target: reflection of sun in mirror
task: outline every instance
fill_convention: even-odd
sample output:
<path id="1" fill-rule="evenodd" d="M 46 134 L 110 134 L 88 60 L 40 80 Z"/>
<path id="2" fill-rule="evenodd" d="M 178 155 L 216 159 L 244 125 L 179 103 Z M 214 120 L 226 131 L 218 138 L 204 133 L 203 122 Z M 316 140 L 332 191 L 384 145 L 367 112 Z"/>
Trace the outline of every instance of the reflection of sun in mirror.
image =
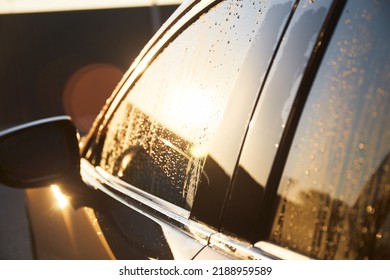
<path id="1" fill-rule="evenodd" d="M 56 200 L 57 204 L 60 209 L 63 209 L 67 206 L 69 202 L 68 197 L 63 194 L 60 189 L 59 186 L 55 185 L 51 185 L 51 189 L 54 196 Z"/>

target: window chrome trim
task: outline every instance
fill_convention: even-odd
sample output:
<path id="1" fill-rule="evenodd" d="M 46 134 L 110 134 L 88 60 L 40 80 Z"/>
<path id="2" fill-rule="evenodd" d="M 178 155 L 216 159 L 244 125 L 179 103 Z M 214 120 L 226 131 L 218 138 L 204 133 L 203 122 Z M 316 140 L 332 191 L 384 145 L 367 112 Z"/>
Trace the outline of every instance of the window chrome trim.
<path id="1" fill-rule="evenodd" d="M 226 254 L 235 258 L 243 259 L 258 260 L 283 260 L 281 259 L 290 260 L 310 260 L 311 258 L 294 252 L 285 248 L 263 241 L 258 242 L 254 245 L 248 242 L 244 242 L 238 239 L 226 235 L 221 233 L 218 233 L 211 236 L 209 245 L 217 251 Z"/>
<path id="2" fill-rule="evenodd" d="M 178 217 L 183 217 L 188 219 L 190 215 L 190 211 L 187 210 L 175 205 L 160 198 L 147 192 L 140 189 L 110 174 L 98 165 L 95 169 L 99 175 L 104 178 L 105 181 L 108 186 L 123 194 L 139 201 L 153 209 L 157 211 L 167 211 L 176 217 L 170 217 L 175 219 L 179 219 Z"/>
<path id="3" fill-rule="evenodd" d="M 113 176 L 109 174 L 100 168 L 96 168 L 85 159 L 81 159 L 81 175 L 84 182 L 92 187 L 101 191 L 135 211 L 149 218 L 157 223 L 172 227 L 197 240 L 204 245 L 208 245 L 210 236 L 216 232 L 216 231 L 207 226 L 192 220 L 190 220 L 185 216 L 189 216 L 189 212 L 186 210 L 162 200 L 131 185 L 124 182 L 117 178 L 113 180 Z"/>
<path id="4" fill-rule="evenodd" d="M 254 248 L 255 248 L 270 255 L 275 259 L 297 260 L 311 260 L 311 258 L 301 254 L 295 252 L 290 250 L 268 242 L 262 241 L 255 243 Z"/>

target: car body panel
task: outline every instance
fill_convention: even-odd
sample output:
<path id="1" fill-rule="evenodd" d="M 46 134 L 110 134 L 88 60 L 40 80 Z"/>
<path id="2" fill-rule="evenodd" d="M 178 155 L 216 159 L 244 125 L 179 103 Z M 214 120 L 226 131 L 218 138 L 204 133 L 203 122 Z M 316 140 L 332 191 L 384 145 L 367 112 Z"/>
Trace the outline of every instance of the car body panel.
<path id="1" fill-rule="evenodd" d="M 26 191 L 26 199 L 35 240 L 36 255 L 42 259 L 184 259 L 192 259 L 207 243 L 207 238 L 210 233 L 206 230 L 196 230 L 190 225 L 179 229 L 163 219 L 153 216 L 153 210 L 149 209 L 140 210 L 139 202 L 135 204 L 129 201 L 129 197 L 124 198 L 101 183 L 95 180 L 94 185 L 97 189 L 82 185 L 76 187 L 83 188 L 89 188 L 89 192 L 79 195 L 68 195 L 66 189 L 70 187 L 53 185 L 49 187 L 34 189 Z M 101 176 L 88 174 L 88 168 L 84 166 L 83 176 L 85 181 L 90 183 Z"/>
<path id="2" fill-rule="evenodd" d="M 26 203 L 29 210 L 28 213 L 32 230 L 34 234 L 35 256 L 40 259 L 114 259 L 114 255 L 106 241 L 92 209 L 87 207 L 83 207 L 76 209 L 71 205 L 65 196 L 60 190 L 52 187 L 45 187 L 43 188 L 31 189 L 26 191 Z"/>

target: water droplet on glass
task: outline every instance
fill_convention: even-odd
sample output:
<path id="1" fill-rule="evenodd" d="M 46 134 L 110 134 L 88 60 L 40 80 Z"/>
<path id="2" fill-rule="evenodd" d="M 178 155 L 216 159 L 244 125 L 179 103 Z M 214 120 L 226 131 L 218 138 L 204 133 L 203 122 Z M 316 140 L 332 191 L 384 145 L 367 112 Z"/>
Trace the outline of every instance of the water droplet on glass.
<path id="1" fill-rule="evenodd" d="M 368 214 L 374 214 L 375 213 L 375 209 L 370 205 L 368 206 L 367 206 L 366 210 Z"/>

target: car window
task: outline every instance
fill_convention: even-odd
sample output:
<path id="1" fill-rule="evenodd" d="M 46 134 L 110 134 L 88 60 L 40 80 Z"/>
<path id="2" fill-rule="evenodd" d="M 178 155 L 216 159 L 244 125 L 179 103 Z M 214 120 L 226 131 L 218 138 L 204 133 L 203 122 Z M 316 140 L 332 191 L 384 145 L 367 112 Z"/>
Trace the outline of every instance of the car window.
<path id="1" fill-rule="evenodd" d="M 274 160 L 279 148 L 279 144 L 286 126 L 291 109 L 305 70 L 331 6 L 332 1 L 301 1 L 293 15 L 283 38 L 283 42 L 275 57 L 273 65 L 263 88 L 249 128 L 241 154 L 239 163 L 230 192 L 228 201 L 223 216 L 222 229 L 225 233 L 237 235 L 250 241 L 255 241 L 258 237 L 256 227 L 261 207 L 264 203 L 264 193 Z"/>
<path id="2" fill-rule="evenodd" d="M 259 72 L 252 71 L 243 84 L 243 62 L 251 61 L 252 45 L 259 44 L 258 31 L 263 22 L 263 13 L 267 8 L 268 1 L 239 1 L 229 0 L 220 3 L 202 15 L 171 42 L 166 47 L 153 61 L 142 75 L 131 88 L 109 121 L 104 136 L 96 139 L 95 151 L 87 153 L 87 158 L 93 163 L 134 186 L 190 211 L 199 181 L 207 181 L 211 179 L 204 173 L 203 168 L 211 146 L 216 146 L 214 140 L 225 114 L 227 105 L 232 99 L 244 101 L 245 108 L 234 117 L 241 118 L 240 114 L 248 120 L 241 123 L 244 131 L 258 93 L 261 75 L 253 75 Z M 267 46 L 267 52 L 271 54 L 279 30 L 275 30 L 274 37 Z M 266 70 L 267 63 L 252 65 L 256 70 L 260 66 Z M 276 3 L 289 2 L 293 1 L 276 1 Z M 270 56 L 266 56 L 266 62 Z"/>
<path id="3" fill-rule="evenodd" d="M 298 126 L 278 189 L 277 209 L 269 239 L 271 242 L 309 256 L 322 259 L 390 259 L 390 220 L 389 216 L 390 194 L 390 39 L 388 35 L 390 1 L 354 1 L 347 3 L 315 79 Z"/>

